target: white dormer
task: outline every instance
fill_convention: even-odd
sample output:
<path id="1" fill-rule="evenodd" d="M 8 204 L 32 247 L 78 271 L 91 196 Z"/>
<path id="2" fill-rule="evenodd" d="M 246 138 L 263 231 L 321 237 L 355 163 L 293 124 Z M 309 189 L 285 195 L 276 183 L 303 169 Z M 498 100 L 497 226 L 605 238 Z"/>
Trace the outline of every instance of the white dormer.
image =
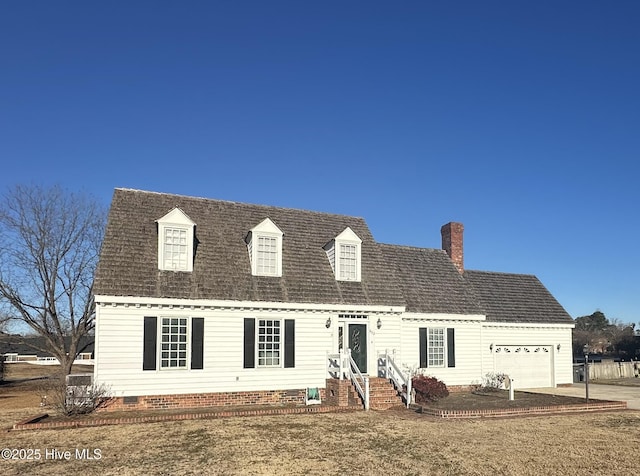
<path id="1" fill-rule="evenodd" d="M 268 218 L 267 218 L 250 230 L 246 240 L 250 258 L 252 275 L 257 276 L 273 276 L 278 277 L 282 276 L 282 242 L 283 232 Z"/>
<path id="2" fill-rule="evenodd" d="M 349 226 L 336 237 L 324 246 L 326 252 L 337 280 L 342 281 L 361 281 L 361 239 L 352 231 Z"/>
<path id="3" fill-rule="evenodd" d="M 194 229 L 196 224 L 180 209 L 176 207 L 164 216 L 157 220 L 158 228 L 158 269 L 168 271 L 178 271 L 191 272 L 193 268 L 194 240 Z"/>

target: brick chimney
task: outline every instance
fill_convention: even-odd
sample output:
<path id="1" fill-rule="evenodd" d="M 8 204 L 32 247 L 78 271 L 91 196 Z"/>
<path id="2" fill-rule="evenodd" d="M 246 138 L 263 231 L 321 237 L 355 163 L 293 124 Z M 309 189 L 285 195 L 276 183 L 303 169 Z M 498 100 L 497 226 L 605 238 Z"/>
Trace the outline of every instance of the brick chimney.
<path id="1" fill-rule="evenodd" d="M 464 270 L 463 259 L 463 233 L 464 227 L 462 223 L 451 222 L 441 226 L 442 246 L 443 251 L 444 249 L 460 273 L 462 274 Z"/>

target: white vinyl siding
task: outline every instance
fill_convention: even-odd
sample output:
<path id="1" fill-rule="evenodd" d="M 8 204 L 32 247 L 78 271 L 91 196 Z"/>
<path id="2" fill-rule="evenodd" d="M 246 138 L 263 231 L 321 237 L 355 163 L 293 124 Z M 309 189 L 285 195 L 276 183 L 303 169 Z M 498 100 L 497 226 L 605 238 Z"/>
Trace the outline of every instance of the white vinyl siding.
<path id="1" fill-rule="evenodd" d="M 426 357 L 428 367 L 424 369 L 423 373 L 437 378 L 448 385 L 469 385 L 474 382 L 480 382 L 483 374 L 482 361 L 479 357 L 481 352 L 481 325 L 480 316 L 469 316 L 450 314 L 403 313 L 401 333 L 402 337 L 401 344 L 402 358 L 401 363 L 409 368 L 420 369 L 420 351 L 419 332 L 421 328 L 433 329 L 438 328 L 446 329 L 451 328 L 455 329 L 455 367 L 448 367 L 446 360 L 446 330 L 444 334 L 445 354 L 444 353 L 445 366 L 431 366 L 428 361 L 428 352 Z"/>
<path id="2" fill-rule="evenodd" d="M 325 322 L 329 317 L 336 318 L 334 312 L 286 311 L 287 319 L 295 319 L 295 368 L 284 368 L 284 328 L 283 309 L 253 311 L 256 318 L 256 369 L 243 369 L 244 343 L 243 321 L 247 314 L 245 309 L 216 309 L 186 306 L 182 310 L 179 300 L 168 315 L 164 315 L 157 309 L 150 310 L 142 300 L 141 306 L 115 307 L 97 304 L 95 380 L 109 385 L 114 397 L 207 392 L 236 392 L 300 389 L 311 387 L 325 388 L 327 373 L 326 355 L 336 351 L 333 347 L 333 337 L 338 325 L 325 328 Z M 161 369 L 158 362 L 158 371 L 143 371 L 143 317 L 158 314 L 158 330 L 163 318 L 187 318 L 187 368 L 179 371 L 172 371 Z M 280 322 L 280 365 L 259 367 L 257 348 L 259 320 L 275 320 Z M 191 331 L 189 320 L 197 317 L 205 319 L 203 339 L 204 344 L 203 369 L 194 371 L 190 368 L 190 353 Z M 158 354 L 161 348 L 161 338 L 158 334 Z"/>
<path id="3" fill-rule="evenodd" d="M 428 338 L 427 351 L 428 367 L 444 367 L 445 361 L 445 343 L 444 328 L 429 328 L 427 332 Z"/>
<path id="4" fill-rule="evenodd" d="M 187 368 L 187 318 L 163 318 L 161 322 L 161 334 L 160 366 L 162 369 L 175 368 Z"/>
<path id="5" fill-rule="evenodd" d="M 258 363 L 258 367 L 273 366 L 280 366 L 281 348 L 281 328 L 279 320 L 264 320 L 262 319 L 258 321 L 258 339 L 257 337 Z"/>

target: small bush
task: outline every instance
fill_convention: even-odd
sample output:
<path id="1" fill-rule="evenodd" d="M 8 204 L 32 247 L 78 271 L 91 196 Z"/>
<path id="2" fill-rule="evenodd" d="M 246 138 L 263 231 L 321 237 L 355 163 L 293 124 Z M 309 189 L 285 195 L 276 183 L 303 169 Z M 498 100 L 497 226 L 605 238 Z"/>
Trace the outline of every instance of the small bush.
<path id="1" fill-rule="evenodd" d="M 3 382 L 4 380 L 4 374 L 5 368 L 4 357 L 2 356 L 0 356 L 0 382 Z"/>
<path id="2" fill-rule="evenodd" d="M 110 393 L 108 387 L 103 384 L 93 384 L 84 388 L 74 388 L 71 386 L 66 386 L 64 398 L 59 394 L 56 403 L 59 409 L 66 415 L 77 415 L 90 413 L 103 405 L 109 397 Z"/>
<path id="3" fill-rule="evenodd" d="M 424 376 L 416 376 L 412 378 L 412 386 L 416 394 L 416 403 L 423 403 L 436 401 L 449 395 L 449 392 L 445 384 L 434 377 Z"/>
<path id="4" fill-rule="evenodd" d="M 111 393 L 109 387 L 103 384 L 97 384 L 88 382 L 84 385 L 67 385 L 65 376 L 58 375 L 42 381 L 38 388 L 39 394 L 41 398 L 41 406 L 51 406 L 63 415 L 69 416 L 86 414 L 90 413 L 104 405 L 109 398 Z"/>
<path id="5" fill-rule="evenodd" d="M 500 373 L 489 372 L 483 377 L 481 391 L 497 391 L 501 390 L 508 374 Z"/>

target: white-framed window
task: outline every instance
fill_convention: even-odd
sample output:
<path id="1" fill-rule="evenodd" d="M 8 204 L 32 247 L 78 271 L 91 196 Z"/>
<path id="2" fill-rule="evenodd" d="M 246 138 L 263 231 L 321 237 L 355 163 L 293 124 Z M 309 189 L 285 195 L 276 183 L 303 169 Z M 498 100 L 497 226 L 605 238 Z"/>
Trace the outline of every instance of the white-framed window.
<path id="1" fill-rule="evenodd" d="M 336 279 L 340 281 L 354 281 L 359 282 L 361 279 L 361 249 L 362 243 L 359 237 L 348 227 L 345 230 L 324 246 L 326 252 Z"/>
<path id="2" fill-rule="evenodd" d="M 257 260 L 256 267 L 257 265 L 257 274 L 264 275 L 276 275 L 277 273 L 278 250 L 277 245 L 278 238 L 270 236 L 258 236 L 258 247 L 256 256 Z"/>
<path id="3" fill-rule="evenodd" d="M 157 221 L 158 225 L 158 269 L 166 271 L 175 271 L 190 272 L 193 270 L 194 234 L 195 223 L 179 208 L 175 208 Z"/>
<path id="4" fill-rule="evenodd" d="M 428 328 L 427 333 L 428 340 L 427 347 L 427 351 L 428 367 L 444 367 L 445 363 L 445 335 L 444 328 Z"/>
<path id="5" fill-rule="evenodd" d="M 268 217 L 249 232 L 246 239 L 251 265 L 251 271 L 253 276 L 272 276 L 277 277 L 282 276 L 282 243 L 283 233 Z"/>
<path id="6" fill-rule="evenodd" d="M 160 369 L 172 369 L 187 368 L 188 322 L 188 318 L 162 318 L 160 334 L 161 338 L 160 361 Z"/>
<path id="7" fill-rule="evenodd" d="M 187 229 L 164 227 L 163 260 L 163 270 L 187 271 L 188 264 Z"/>
<path id="8" fill-rule="evenodd" d="M 281 321 L 276 319 L 258 319 L 258 330 L 257 343 L 258 367 L 279 367 L 281 360 Z"/>
<path id="9" fill-rule="evenodd" d="M 339 261 L 340 279 L 343 280 L 353 281 L 357 280 L 357 244 L 340 244 Z"/>

